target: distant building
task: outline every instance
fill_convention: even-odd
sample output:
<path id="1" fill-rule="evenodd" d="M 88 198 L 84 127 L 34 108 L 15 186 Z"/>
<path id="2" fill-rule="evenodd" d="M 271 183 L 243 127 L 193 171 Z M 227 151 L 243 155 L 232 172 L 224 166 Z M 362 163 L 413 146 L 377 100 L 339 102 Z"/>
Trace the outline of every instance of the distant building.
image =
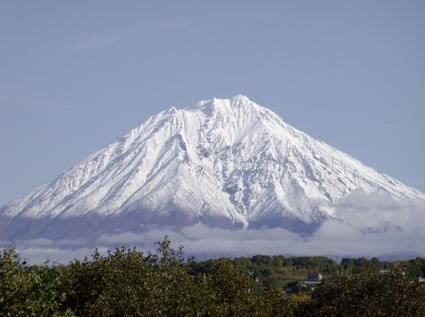
<path id="1" fill-rule="evenodd" d="M 419 277 L 418 280 L 418 282 L 423 283 L 425 283 L 425 278 L 421 277 Z"/>
<path id="2" fill-rule="evenodd" d="M 320 274 L 308 274 L 307 277 L 307 281 L 305 282 L 310 283 L 320 283 L 322 280 L 322 275 Z"/>

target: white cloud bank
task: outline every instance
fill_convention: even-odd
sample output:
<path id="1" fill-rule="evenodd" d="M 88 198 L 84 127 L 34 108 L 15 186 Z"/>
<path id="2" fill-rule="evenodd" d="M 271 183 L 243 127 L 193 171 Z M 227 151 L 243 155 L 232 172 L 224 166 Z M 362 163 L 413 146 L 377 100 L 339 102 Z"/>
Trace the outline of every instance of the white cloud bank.
<path id="1" fill-rule="evenodd" d="M 290 256 L 291 255 L 307 256 L 322 255 L 338 259 L 345 257 L 378 257 L 382 259 L 409 259 L 418 256 L 425 257 L 425 201 L 405 199 L 397 201 L 388 196 L 377 194 L 366 194 L 361 190 L 357 190 L 336 203 L 336 216 L 343 220 L 331 219 L 324 222 L 311 236 L 303 237 L 284 229 L 240 230 L 234 231 L 216 228 L 210 228 L 202 224 L 184 228 L 178 232 L 171 228 L 163 230 L 153 229 L 140 234 L 128 232 L 117 235 L 102 235 L 97 242 L 98 248 L 104 254 L 108 248 L 122 245 L 135 246 L 141 251 L 152 251 L 156 249 L 155 242 L 162 241 L 167 234 L 174 248 L 183 244 L 186 256 L 194 255 L 199 259 L 214 258 L 224 256 L 230 257 L 251 256 L 257 254 Z M 76 258 L 82 259 L 91 254 L 93 250 L 86 247 L 77 248 L 81 241 L 63 241 L 55 242 L 45 239 L 39 239 L 25 242 L 18 246 L 18 251 L 32 263 L 42 263 L 47 256 L 54 260 L 58 259 L 64 264 Z"/>

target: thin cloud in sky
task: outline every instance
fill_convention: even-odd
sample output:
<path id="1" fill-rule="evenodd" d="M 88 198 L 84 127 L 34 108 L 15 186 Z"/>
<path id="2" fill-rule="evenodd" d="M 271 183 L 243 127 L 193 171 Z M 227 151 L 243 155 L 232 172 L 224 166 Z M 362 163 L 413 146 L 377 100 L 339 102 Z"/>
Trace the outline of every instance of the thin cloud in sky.
<path id="1" fill-rule="evenodd" d="M 74 47 L 75 50 L 86 50 L 100 48 L 116 44 L 117 43 L 132 40 L 141 35 L 146 35 L 156 30 L 177 30 L 188 31 L 194 33 L 198 32 L 183 24 L 165 23 L 163 24 L 158 24 L 131 31 L 113 35 L 107 36 L 95 36 L 87 39 L 80 42 L 76 45 Z"/>
<path id="2" fill-rule="evenodd" d="M 165 23 L 163 24 L 158 24 L 151 27 L 149 28 L 152 29 L 178 29 L 195 33 L 199 33 L 196 30 L 184 24 L 174 23 Z"/>
<path id="3" fill-rule="evenodd" d="M 109 45 L 110 45 L 121 40 L 125 38 L 123 35 L 115 35 L 115 36 L 100 38 L 102 37 L 94 37 L 83 41 L 77 44 L 74 48 L 77 50 L 82 50 L 93 49 L 103 47 Z"/>

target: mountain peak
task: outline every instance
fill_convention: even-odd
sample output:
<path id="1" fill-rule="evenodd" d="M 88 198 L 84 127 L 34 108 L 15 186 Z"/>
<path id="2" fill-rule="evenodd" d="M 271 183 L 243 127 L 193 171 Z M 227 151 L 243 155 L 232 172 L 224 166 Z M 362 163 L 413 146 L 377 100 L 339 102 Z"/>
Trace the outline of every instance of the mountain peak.
<path id="1" fill-rule="evenodd" d="M 264 109 L 250 100 L 246 96 L 238 95 L 229 99 L 223 99 L 215 98 L 211 100 L 204 100 L 199 102 L 195 107 L 191 108 L 187 108 L 187 110 L 191 110 L 202 109 L 206 115 L 211 115 L 218 112 L 233 117 L 240 114 L 239 112 L 244 111 L 250 111 L 252 112 L 264 110 Z"/>

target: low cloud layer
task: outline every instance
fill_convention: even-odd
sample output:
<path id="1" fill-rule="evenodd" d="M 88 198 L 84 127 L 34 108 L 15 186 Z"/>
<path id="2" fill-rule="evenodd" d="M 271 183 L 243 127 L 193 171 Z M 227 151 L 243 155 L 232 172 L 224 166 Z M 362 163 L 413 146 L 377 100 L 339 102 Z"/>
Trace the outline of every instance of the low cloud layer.
<path id="1" fill-rule="evenodd" d="M 279 254 L 287 256 L 295 255 L 304 256 L 324 255 L 338 260 L 344 257 L 378 257 L 382 259 L 409 259 L 418 256 L 425 257 L 425 201 L 407 199 L 396 201 L 390 197 L 378 194 L 366 194 L 361 190 L 357 190 L 341 200 L 334 206 L 338 219 L 330 219 L 324 222 L 311 236 L 303 237 L 284 229 L 240 230 L 234 231 L 216 228 L 210 228 L 202 224 L 184 228 L 178 232 L 172 228 L 160 230 L 152 229 L 140 234 L 128 232 L 117 235 L 102 235 L 96 243 L 101 253 L 106 253 L 107 249 L 124 245 L 128 247 L 136 246 L 138 250 L 146 252 L 156 250 L 155 242 L 162 241 L 167 234 L 175 248 L 182 244 L 186 255 L 195 255 L 197 259 L 215 258 L 224 256 L 229 257 L 251 256 L 257 254 L 275 255 Z M 21 242 L 17 250 L 32 263 L 42 263 L 47 256 L 64 264 L 76 258 L 82 259 L 91 254 L 93 250 L 84 246 L 81 241 L 60 241 L 56 242 L 46 239 Z"/>
<path id="2" fill-rule="evenodd" d="M 357 189 L 343 199 L 339 200 L 336 206 L 336 216 L 345 219 L 355 226 L 366 231 L 376 232 L 380 232 L 388 227 L 395 226 L 410 234 L 416 234 L 425 238 L 425 201 L 418 199 L 414 200 L 406 198 L 398 201 L 388 196 L 375 193 L 366 194 L 362 189 Z"/>

